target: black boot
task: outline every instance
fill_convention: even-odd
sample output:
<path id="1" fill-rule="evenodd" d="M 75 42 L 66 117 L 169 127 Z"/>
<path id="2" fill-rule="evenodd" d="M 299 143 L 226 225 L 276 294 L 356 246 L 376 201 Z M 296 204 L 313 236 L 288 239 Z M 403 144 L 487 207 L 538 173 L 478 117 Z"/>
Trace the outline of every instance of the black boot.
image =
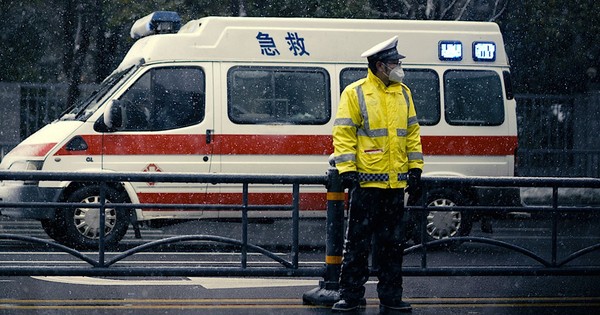
<path id="1" fill-rule="evenodd" d="M 401 313 L 412 312 L 412 308 L 410 304 L 403 301 L 398 302 L 400 303 L 390 304 L 380 304 L 380 314 L 396 314 Z"/>
<path id="2" fill-rule="evenodd" d="M 355 300 L 345 300 L 343 299 L 339 301 L 333 305 L 332 310 L 334 312 L 349 312 L 357 310 L 361 307 L 362 307 L 366 306 L 366 299 L 362 298 L 363 299 Z"/>

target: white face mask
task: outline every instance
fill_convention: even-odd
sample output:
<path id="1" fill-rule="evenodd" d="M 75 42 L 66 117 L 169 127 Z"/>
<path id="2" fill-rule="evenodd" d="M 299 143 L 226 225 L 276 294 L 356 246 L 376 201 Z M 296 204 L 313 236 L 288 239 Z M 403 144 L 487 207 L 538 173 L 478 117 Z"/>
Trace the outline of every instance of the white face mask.
<path id="1" fill-rule="evenodd" d="M 401 66 L 399 65 L 392 69 L 391 69 L 389 74 L 388 76 L 389 80 L 395 82 L 402 83 L 405 76 L 404 72 Z M 389 69 L 390 69 L 387 65 L 385 66 Z"/>

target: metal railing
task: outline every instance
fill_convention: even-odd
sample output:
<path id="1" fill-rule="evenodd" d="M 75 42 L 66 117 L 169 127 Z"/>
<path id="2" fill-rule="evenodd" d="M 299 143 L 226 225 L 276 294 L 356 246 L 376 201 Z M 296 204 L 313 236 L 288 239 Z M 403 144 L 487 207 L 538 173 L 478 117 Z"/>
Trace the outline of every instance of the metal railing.
<path id="1" fill-rule="evenodd" d="M 242 201 L 241 205 L 173 204 L 137 204 L 111 203 L 109 207 L 120 209 L 133 209 L 156 208 L 165 209 L 234 210 L 240 211 L 242 222 L 242 235 L 241 240 L 211 235 L 189 235 L 172 237 L 143 244 L 128 250 L 106 261 L 106 245 L 104 233 L 99 234 L 97 259 L 76 250 L 52 241 L 33 237 L 10 234 L 0 234 L 0 239 L 15 240 L 44 245 L 67 253 L 87 263 L 92 267 L 10 267 L 4 266 L 0 267 L 0 275 L 110 275 L 115 276 L 180 275 L 247 275 L 276 276 L 318 276 L 323 272 L 323 268 L 298 268 L 299 244 L 299 215 L 300 185 L 325 185 L 327 180 L 326 176 L 292 175 L 255 175 L 160 173 L 96 173 L 70 172 L 22 172 L 0 171 L 0 181 L 69 181 L 101 184 L 99 203 L 31 202 L 0 202 L 0 208 L 39 208 L 41 212 L 45 208 L 99 208 L 99 231 L 105 231 L 106 190 L 109 183 L 132 182 L 208 183 L 241 184 Z M 240 267 L 228 268 L 223 267 L 149 268 L 121 267 L 115 265 L 120 261 L 137 253 L 169 244 L 191 241 L 210 241 L 239 246 L 242 253 Z M 292 228 L 291 260 L 288 261 L 261 247 L 248 243 L 248 211 L 262 211 L 279 210 L 291 210 Z M 292 205 L 253 205 L 248 202 L 250 184 L 263 184 L 286 185 L 291 187 L 292 197 Z M 253 251 L 264 255 L 281 264 L 282 268 L 247 268 L 247 251 Z"/>
<path id="2" fill-rule="evenodd" d="M 524 176 L 532 176 L 587 177 L 600 178 L 600 150 L 574 150 L 552 149 L 519 149 L 518 155 L 519 167 L 519 175 Z"/>
<path id="3" fill-rule="evenodd" d="M 567 264 L 582 256 L 600 249 L 600 242 L 571 253 L 562 259 L 558 261 L 558 237 L 559 231 L 558 224 L 561 219 L 561 214 L 588 213 L 600 213 L 600 206 L 559 205 L 559 189 L 566 188 L 600 188 L 600 179 L 592 178 L 527 178 L 521 177 L 515 178 L 467 177 L 463 178 L 451 177 L 433 179 L 433 183 L 439 186 L 439 182 L 451 186 L 461 185 L 466 186 L 509 187 L 519 187 L 548 188 L 552 190 L 550 205 L 534 206 L 469 206 L 435 207 L 435 211 L 473 211 L 501 213 L 525 212 L 530 213 L 545 213 L 550 215 L 551 244 L 550 248 L 551 254 L 550 260 L 544 258 L 539 254 L 520 246 L 502 241 L 489 238 L 465 236 L 440 239 L 414 246 L 405 250 L 405 254 L 421 250 L 421 270 L 415 269 L 410 272 L 415 275 L 468 275 L 472 276 L 481 275 L 530 275 L 534 276 L 545 275 L 565 275 L 600 274 L 600 261 L 596 264 L 588 266 L 568 266 Z M 506 267 L 489 266 L 456 268 L 448 267 L 430 268 L 427 264 L 427 247 L 432 247 L 444 244 L 458 244 L 466 242 L 471 243 L 480 243 L 497 246 L 511 250 L 526 256 L 539 263 L 539 265 Z M 425 239 L 427 211 L 433 209 L 426 204 L 411 208 L 418 211 L 421 217 L 420 222 L 421 239 Z M 432 182 L 424 181 L 425 191 Z"/>
<path id="4" fill-rule="evenodd" d="M 434 211 L 458 211 L 490 213 L 508 213 L 521 211 L 551 213 L 551 257 L 549 261 L 540 255 L 522 246 L 491 238 L 464 236 L 445 238 L 421 243 L 405 249 L 404 256 L 414 253 L 420 254 L 420 266 L 403 266 L 403 275 L 408 276 L 501 276 L 582 275 L 600 275 L 600 261 L 589 265 L 570 266 L 569 263 L 594 251 L 600 251 L 600 241 L 570 254 L 562 260 L 558 261 L 558 224 L 561 213 L 599 213 L 600 207 L 571 207 L 559 205 L 558 188 L 600 188 L 600 179 L 588 178 L 576 178 L 470 177 L 431 177 L 422 179 L 423 194 L 417 204 L 408 207 L 408 211 L 418 211 L 417 225 L 421 240 L 427 240 L 427 215 L 432 208 L 427 204 L 429 187 L 546 187 L 552 189 L 551 206 L 471 206 L 435 207 Z M 344 201 L 342 188 L 336 169 L 330 167 L 328 189 L 328 217 L 326 271 L 318 287 L 306 292 L 303 296 L 304 303 L 319 305 L 330 305 L 339 300 L 339 273 L 341 269 L 343 245 L 343 236 L 339 227 L 335 223 L 342 221 Z M 457 244 L 478 243 L 507 249 L 530 258 L 537 263 L 536 265 L 492 266 L 430 266 L 428 259 L 430 251 L 442 245 Z M 375 275 L 371 270 L 371 276 Z"/>
<path id="5" fill-rule="evenodd" d="M 91 265 L 87 267 L 75 266 L 29 267 L 0 265 L 0 276 L 47 275 L 114 276 L 275 276 L 295 277 L 304 276 L 325 278 L 318 290 L 329 290 L 335 292 L 342 256 L 345 194 L 342 189 L 337 170 L 331 167 L 327 176 L 260 175 L 156 173 L 143 173 L 25 172 L 0 171 L 0 181 L 67 181 L 100 183 L 105 189 L 108 183 L 135 182 L 155 182 L 240 184 L 244 200 L 240 205 L 170 204 L 131 204 L 111 203 L 110 207 L 120 209 L 148 208 L 217 209 L 239 210 L 242 219 L 243 231 L 241 240 L 211 235 L 193 235 L 177 236 L 146 243 L 123 252 L 109 260 L 105 259 L 104 235 L 100 234 L 97 258 L 48 240 L 12 234 L 0 234 L 0 238 L 42 244 L 70 254 Z M 600 242 L 575 251 L 560 260 L 557 254 L 559 246 L 558 237 L 561 214 L 578 213 L 599 213 L 600 208 L 591 206 L 563 206 L 559 204 L 558 190 L 562 188 L 600 188 L 600 179 L 588 178 L 552 178 L 464 177 L 423 177 L 424 195 L 420 204 L 409 206 L 410 211 L 419 211 L 421 239 L 426 239 L 426 217 L 431 208 L 426 202 L 429 186 L 446 187 L 460 186 L 485 187 L 546 187 L 552 190 L 551 205 L 514 207 L 498 206 L 475 206 L 435 207 L 435 211 L 453 211 L 506 213 L 520 211 L 545 213 L 550 215 L 551 235 L 550 259 L 521 246 L 496 239 L 470 236 L 447 238 L 415 245 L 404 250 L 406 254 L 420 254 L 420 266 L 403 266 L 405 276 L 480 276 L 519 275 L 528 276 L 551 275 L 600 275 L 600 262 L 588 264 L 570 264 L 580 258 L 600 249 Z M 140 267 L 122 266 L 118 264 L 124 258 L 162 245 L 190 241 L 205 241 L 220 242 L 238 246 L 242 254 L 239 267 Z M 305 185 L 323 185 L 327 187 L 327 238 L 325 264 L 319 267 L 300 267 L 299 258 L 298 233 L 300 189 Z M 535 263 L 530 265 L 500 266 L 431 266 L 428 260 L 432 249 L 441 244 L 457 244 L 461 243 L 477 243 L 500 247 L 531 258 Z M 248 243 L 248 211 L 275 209 L 292 211 L 292 229 L 291 260 L 285 260 L 264 248 Z M 293 197 L 291 205 L 253 205 L 248 202 L 248 187 L 253 184 L 287 185 L 291 187 Z M 39 208 L 75 207 L 100 208 L 100 231 L 104 230 L 105 191 L 101 191 L 99 204 L 87 204 L 52 202 L 0 202 L 0 209 L 18 207 Z M 247 252 L 257 252 L 278 262 L 282 267 L 248 267 Z M 310 297 L 316 294 L 322 297 L 322 292 L 313 292 L 305 299 L 312 303 L 323 303 Z"/>

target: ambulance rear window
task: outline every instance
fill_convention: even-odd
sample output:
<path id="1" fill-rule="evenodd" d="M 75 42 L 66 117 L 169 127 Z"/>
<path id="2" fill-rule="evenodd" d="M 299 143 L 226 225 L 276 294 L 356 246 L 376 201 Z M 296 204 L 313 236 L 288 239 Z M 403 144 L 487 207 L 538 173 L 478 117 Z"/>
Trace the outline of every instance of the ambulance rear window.
<path id="1" fill-rule="evenodd" d="M 480 126 L 494 126 L 501 125 L 505 120 L 503 101 L 503 90 L 499 74 L 493 71 L 479 70 L 449 70 L 444 73 L 445 105 L 445 117 L 447 122 L 451 125 Z"/>
<path id="2" fill-rule="evenodd" d="M 331 114 L 330 87 L 328 73 L 322 68 L 286 67 L 238 66 L 230 69 L 228 73 L 228 114 L 231 121 L 238 124 L 281 124 L 320 125 L 329 122 Z"/>
<path id="3" fill-rule="evenodd" d="M 440 120 L 441 115 L 440 106 L 440 100 L 439 79 L 437 74 L 434 70 L 428 69 L 408 69 L 404 69 L 406 76 L 404 82 L 410 89 L 413 97 L 413 101 L 417 112 L 417 117 L 420 125 L 436 125 Z M 367 68 L 348 68 L 341 71 L 340 77 L 341 91 L 348 85 L 355 81 L 366 77 L 367 73 Z"/>

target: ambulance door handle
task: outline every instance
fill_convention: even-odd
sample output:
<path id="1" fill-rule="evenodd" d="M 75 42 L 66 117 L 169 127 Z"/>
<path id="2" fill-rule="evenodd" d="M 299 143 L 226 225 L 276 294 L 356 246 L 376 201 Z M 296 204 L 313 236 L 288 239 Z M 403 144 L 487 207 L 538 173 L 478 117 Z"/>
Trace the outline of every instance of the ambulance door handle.
<path id="1" fill-rule="evenodd" d="M 207 129 L 206 132 L 206 144 L 210 144 L 212 141 L 212 135 L 214 131 L 210 129 Z"/>

